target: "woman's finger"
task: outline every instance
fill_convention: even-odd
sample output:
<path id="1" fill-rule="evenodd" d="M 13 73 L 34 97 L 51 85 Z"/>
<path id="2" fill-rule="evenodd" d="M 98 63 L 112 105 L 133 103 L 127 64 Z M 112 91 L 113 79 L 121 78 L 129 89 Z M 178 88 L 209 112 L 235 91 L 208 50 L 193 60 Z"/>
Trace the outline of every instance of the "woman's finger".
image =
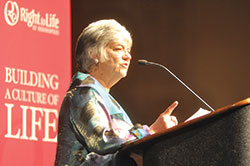
<path id="1" fill-rule="evenodd" d="M 176 101 L 172 103 L 163 113 L 165 115 L 166 115 L 170 116 L 175 108 L 178 106 L 178 101 Z"/>

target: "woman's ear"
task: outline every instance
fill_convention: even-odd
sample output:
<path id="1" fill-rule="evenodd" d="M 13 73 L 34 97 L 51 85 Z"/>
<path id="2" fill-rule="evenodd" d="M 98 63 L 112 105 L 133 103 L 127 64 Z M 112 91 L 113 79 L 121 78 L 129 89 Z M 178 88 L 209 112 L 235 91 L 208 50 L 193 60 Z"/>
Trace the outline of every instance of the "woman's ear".
<path id="1" fill-rule="evenodd" d="M 99 61 L 96 57 L 94 60 L 95 64 L 98 64 L 99 62 Z"/>
<path id="2" fill-rule="evenodd" d="M 93 51 L 93 49 L 91 49 L 90 48 L 89 53 L 92 57 L 93 60 L 96 65 L 99 63 L 98 54 Z"/>

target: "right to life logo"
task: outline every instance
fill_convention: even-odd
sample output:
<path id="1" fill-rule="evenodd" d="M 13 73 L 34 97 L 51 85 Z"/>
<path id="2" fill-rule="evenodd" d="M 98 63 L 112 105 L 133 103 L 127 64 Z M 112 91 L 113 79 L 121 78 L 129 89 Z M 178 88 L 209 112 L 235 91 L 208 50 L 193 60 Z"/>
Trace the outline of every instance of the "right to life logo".
<path id="1" fill-rule="evenodd" d="M 12 1 L 7 1 L 6 5 L 5 3 L 4 14 L 5 20 L 8 25 L 12 26 L 16 25 L 19 19 L 19 8 L 17 3 Z"/>
<path id="2" fill-rule="evenodd" d="M 44 14 L 39 12 L 34 9 L 29 9 L 21 6 L 20 8 L 17 3 L 17 2 L 9 0 L 8 0 L 5 5 L 4 10 L 4 16 L 6 23 L 10 26 L 15 26 L 19 21 L 26 24 L 28 27 L 35 31 L 43 32 L 44 33 L 55 35 L 59 35 L 60 31 L 60 20 L 57 16 L 56 13 L 46 13 Z"/>

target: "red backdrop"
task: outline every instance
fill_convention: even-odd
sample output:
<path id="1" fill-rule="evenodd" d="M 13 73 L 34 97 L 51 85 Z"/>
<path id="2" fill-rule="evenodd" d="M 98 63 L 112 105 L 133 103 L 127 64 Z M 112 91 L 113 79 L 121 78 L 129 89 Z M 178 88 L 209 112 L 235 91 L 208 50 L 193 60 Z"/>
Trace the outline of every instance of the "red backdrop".
<path id="1" fill-rule="evenodd" d="M 7 166 L 21 165 L 32 166 L 43 166 L 53 165 L 55 157 L 57 133 L 57 122 L 60 106 L 71 77 L 71 55 L 70 8 L 70 1 L 66 0 L 56 0 L 52 1 L 46 0 L 33 1 L 29 0 L 17 0 L 13 1 L 3 0 L 0 3 L 0 23 L 1 29 L 0 34 L 1 38 L 0 43 L 1 48 L 0 51 L 1 58 L 0 65 L 1 76 L 0 81 L 0 119 L 0 165 Z"/>

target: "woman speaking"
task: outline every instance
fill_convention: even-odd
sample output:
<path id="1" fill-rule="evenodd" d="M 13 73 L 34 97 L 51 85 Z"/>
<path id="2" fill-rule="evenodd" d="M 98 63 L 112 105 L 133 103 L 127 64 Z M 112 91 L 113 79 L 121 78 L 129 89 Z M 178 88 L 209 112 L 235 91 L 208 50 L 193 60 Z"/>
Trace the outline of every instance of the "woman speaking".
<path id="1" fill-rule="evenodd" d="M 117 151 L 123 143 L 162 131 L 163 131 L 178 124 L 176 117 L 170 115 L 178 104 L 176 101 L 164 111 L 150 127 L 146 125 L 134 125 L 126 113 L 116 100 L 109 94 L 109 90 L 120 80 L 126 76 L 132 57 L 130 53 L 132 45 L 132 39 L 130 34 L 125 27 L 121 25 L 115 20 L 100 20 L 89 25 L 83 30 L 78 39 L 76 49 L 76 55 L 79 71 L 73 76 L 72 81 L 62 104 L 59 116 L 58 133 L 58 141 L 55 165 L 62 166 L 70 165 L 93 166 L 117 166 Z"/>

